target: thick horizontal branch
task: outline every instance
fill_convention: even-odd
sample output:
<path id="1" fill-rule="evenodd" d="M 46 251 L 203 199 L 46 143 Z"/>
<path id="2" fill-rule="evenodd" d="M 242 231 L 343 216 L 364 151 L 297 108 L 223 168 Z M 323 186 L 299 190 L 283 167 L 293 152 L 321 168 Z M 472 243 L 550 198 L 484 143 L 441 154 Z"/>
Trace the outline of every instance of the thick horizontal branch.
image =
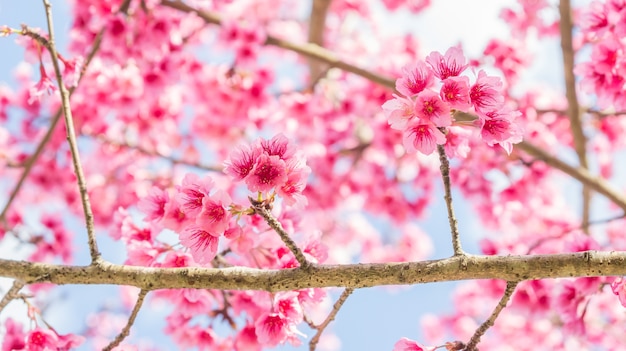
<path id="1" fill-rule="evenodd" d="M 147 290 L 171 288 L 195 288 L 237 290 L 263 290 L 273 292 L 309 288 L 334 287 L 359 288 L 386 285 L 408 285 L 435 282 L 480 279 L 500 279 L 510 281 L 551 278 L 626 275 L 626 252 L 609 252 L 588 251 L 582 252 L 552 255 L 518 256 L 458 256 L 446 259 L 416 262 L 333 265 L 320 265 L 312 264 L 307 267 L 281 270 L 266 270 L 244 267 L 214 268 L 152 268 L 116 265 L 104 262 L 88 266 L 69 266 L 0 259 L 0 276 L 20 279 L 28 283 L 45 282 L 56 284 L 108 284 L 134 286 Z"/>

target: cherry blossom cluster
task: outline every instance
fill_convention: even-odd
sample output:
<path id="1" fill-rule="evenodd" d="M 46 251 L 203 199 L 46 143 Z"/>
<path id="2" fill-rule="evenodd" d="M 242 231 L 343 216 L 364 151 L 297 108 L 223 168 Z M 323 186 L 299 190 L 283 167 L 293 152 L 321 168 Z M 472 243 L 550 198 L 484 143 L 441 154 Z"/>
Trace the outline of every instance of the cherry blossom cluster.
<path id="1" fill-rule="evenodd" d="M 599 108 L 608 108 L 613 107 L 617 110 L 626 110 L 626 44 L 623 39 L 626 34 L 626 2 L 618 0 L 610 0 L 605 2 L 594 1 L 588 10 L 584 15 L 581 30 L 587 41 L 592 43 L 590 59 L 576 66 L 576 73 L 582 76 L 581 86 L 585 91 L 597 95 Z"/>
<path id="2" fill-rule="evenodd" d="M 259 139 L 251 145 L 243 145 L 235 149 L 225 163 L 225 172 L 236 181 L 243 181 L 251 192 L 258 192 L 259 200 L 264 199 L 271 202 L 277 194 L 288 204 L 300 208 L 308 203 L 302 192 L 306 185 L 306 181 L 310 172 L 302 153 L 301 155 L 282 133 L 269 140 Z"/>
<path id="3" fill-rule="evenodd" d="M 438 145 L 445 145 L 450 141 L 446 134 L 451 126 L 470 124 L 480 130 L 480 137 L 490 146 L 498 144 L 504 148 L 509 154 L 512 150 L 512 144 L 521 141 L 522 132 L 515 120 L 521 113 L 512 110 L 504 104 L 504 97 L 501 92 L 502 84 L 499 78 L 487 75 L 483 70 L 479 71 L 473 85 L 467 76 L 461 76 L 468 66 L 461 48 L 457 46 L 448 49 L 444 55 L 438 52 L 431 53 L 426 59 L 404 67 L 401 76 L 396 82 L 396 90 L 402 95 L 396 95 L 382 105 L 391 128 L 403 131 L 403 144 L 408 152 L 418 151 L 425 154 L 431 154 Z M 477 119 L 472 122 L 454 120 L 453 116 L 456 111 L 464 112 L 476 115 Z M 448 149 L 461 146 L 446 145 L 448 154 L 462 154 Z M 466 147 L 466 141 L 462 147 Z"/>

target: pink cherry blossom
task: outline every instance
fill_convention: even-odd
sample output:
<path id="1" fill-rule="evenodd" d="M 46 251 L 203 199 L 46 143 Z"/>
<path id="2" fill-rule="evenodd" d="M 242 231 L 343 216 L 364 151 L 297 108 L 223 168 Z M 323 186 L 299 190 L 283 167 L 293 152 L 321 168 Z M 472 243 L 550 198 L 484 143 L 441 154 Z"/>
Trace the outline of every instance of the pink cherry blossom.
<path id="1" fill-rule="evenodd" d="M 286 317 L 278 313 L 266 313 L 257 319 L 255 326 L 256 333 L 258 342 L 264 345 L 271 347 L 290 341 L 297 344 L 298 340 L 296 335 L 300 334 L 290 320 Z"/>
<path id="2" fill-rule="evenodd" d="M 251 171 L 249 175 L 246 179 L 246 183 L 251 191 L 262 191 L 260 192 L 268 191 L 277 186 L 283 185 L 287 181 L 286 163 L 277 155 L 270 156 L 264 152 L 258 158 L 253 169 Z"/>
<path id="3" fill-rule="evenodd" d="M 409 120 L 415 117 L 415 103 L 408 98 L 403 97 L 394 95 L 394 99 L 389 100 L 385 102 L 382 106 L 391 128 L 398 130 L 403 130 L 406 126 Z"/>
<path id="4" fill-rule="evenodd" d="M 418 94 L 415 103 L 415 114 L 421 119 L 422 123 L 432 123 L 438 127 L 445 127 L 451 125 L 451 119 L 449 105 L 441 100 L 438 94 L 430 90 L 425 90 Z"/>
<path id="5" fill-rule="evenodd" d="M 278 156 L 282 160 L 287 161 L 293 157 L 296 151 L 293 145 L 290 144 L 288 139 L 286 138 L 284 134 L 280 133 L 275 136 L 270 140 L 262 139 L 259 140 L 260 147 L 267 155 L 272 156 Z"/>
<path id="6" fill-rule="evenodd" d="M 22 324 L 13 320 L 13 319 L 9 317 L 4 322 L 4 327 L 6 331 L 1 345 L 2 351 L 23 350 L 26 346 L 25 340 L 27 335 L 24 333 Z"/>
<path id="7" fill-rule="evenodd" d="M 161 219 L 165 216 L 165 207 L 169 200 L 169 193 L 163 190 L 158 187 L 152 187 L 149 192 L 147 196 L 141 199 L 138 204 L 138 208 L 146 215 L 145 220 L 148 221 L 157 221 Z"/>
<path id="8" fill-rule="evenodd" d="M 403 134 L 403 144 L 409 153 L 416 151 L 429 155 L 436 149 L 436 145 L 441 145 L 445 143 L 446 139 L 444 134 L 434 125 L 430 123 L 422 124 L 415 122 L 408 125 Z"/>
<path id="9" fill-rule="evenodd" d="M 45 70 L 41 64 L 40 67 L 40 75 L 41 73 L 40 79 L 29 91 L 29 96 L 28 103 L 32 104 L 37 101 L 40 101 L 42 96 L 47 93 L 49 95 L 57 91 L 57 88 L 52 81 L 48 76 Z"/>
<path id="10" fill-rule="evenodd" d="M 27 334 L 26 340 L 26 350 L 31 351 L 45 351 L 55 349 L 57 349 L 58 343 L 58 338 L 56 334 L 52 331 L 48 329 L 42 329 L 38 328 Z"/>
<path id="11" fill-rule="evenodd" d="M 465 112 L 471 105 L 469 93 L 469 78 L 465 76 L 456 76 L 444 79 L 440 92 L 441 99 L 445 102 L 448 103 L 451 108 L 457 109 Z"/>
<path id="12" fill-rule="evenodd" d="M 220 189 L 213 194 L 202 199 L 202 208 L 196 220 L 196 223 L 201 226 L 207 231 L 216 234 L 223 234 L 228 227 L 228 224 L 231 216 L 227 209 L 232 202 L 229 195 Z"/>
<path id="13" fill-rule="evenodd" d="M 444 81 L 446 78 L 460 75 L 467 67 L 466 59 L 463 54 L 462 50 L 460 46 L 455 46 L 448 49 L 444 55 L 438 52 L 433 52 L 426 58 L 426 62 L 432 67 L 435 76 Z"/>
<path id="14" fill-rule="evenodd" d="M 216 234 L 211 233 L 205 230 L 202 226 L 197 225 L 193 225 L 183 230 L 179 235 L 180 239 L 182 245 L 190 249 L 192 256 L 197 263 L 209 263 L 217 255 L 219 236 Z"/>
<path id="15" fill-rule="evenodd" d="M 184 178 L 181 186 L 177 188 L 177 194 L 179 201 L 181 211 L 185 212 L 185 214 L 191 217 L 196 217 L 202 209 L 203 204 L 203 200 L 211 191 L 214 185 L 213 180 L 209 177 L 200 178 L 199 176 L 193 173 L 188 173 Z"/>
<path id="16" fill-rule="evenodd" d="M 402 72 L 401 77 L 396 80 L 396 90 L 406 97 L 411 97 L 421 92 L 425 89 L 433 85 L 433 73 L 429 66 L 428 66 L 422 61 L 416 61 L 414 64 L 408 65 L 402 68 Z"/>
<path id="17" fill-rule="evenodd" d="M 480 70 L 475 83 L 470 87 L 470 98 L 474 107 L 479 114 L 490 111 L 499 109 L 502 105 L 504 100 L 500 90 L 502 88 L 502 84 L 499 78 L 495 77 L 489 76 L 482 70 Z"/>
<path id="18" fill-rule="evenodd" d="M 405 337 L 402 337 L 394 346 L 393 351 L 431 351 L 435 350 L 435 347 L 426 347 L 419 344 L 415 341 L 409 339 Z"/>
<path id="19" fill-rule="evenodd" d="M 246 178 L 255 166 L 256 161 L 262 151 L 257 148 L 251 148 L 247 145 L 241 145 L 232 151 L 229 158 L 224 164 L 225 166 L 224 172 L 234 178 L 234 180 L 242 180 Z"/>

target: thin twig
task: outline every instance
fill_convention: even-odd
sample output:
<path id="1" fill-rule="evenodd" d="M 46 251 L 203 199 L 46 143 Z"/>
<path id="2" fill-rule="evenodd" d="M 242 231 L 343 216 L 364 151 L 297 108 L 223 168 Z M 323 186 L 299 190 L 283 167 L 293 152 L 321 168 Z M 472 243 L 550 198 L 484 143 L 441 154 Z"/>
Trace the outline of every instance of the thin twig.
<path id="1" fill-rule="evenodd" d="M 299 45 L 273 36 L 267 36 L 265 44 L 283 48 L 300 54 L 306 57 L 314 59 L 327 64 L 331 67 L 334 67 L 360 76 L 375 83 L 391 88 L 395 88 L 395 80 L 378 74 L 366 69 L 361 68 L 357 66 L 349 64 L 343 61 L 334 53 L 315 44 L 309 43 L 303 45 Z M 222 20 L 219 16 L 213 13 L 196 9 L 181 1 L 175 0 L 162 0 L 161 4 L 187 13 L 192 12 L 196 14 L 206 22 L 209 23 L 220 25 Z"/>
<path id="2" fill-rule="evenodd" d="M 563 64 L 566 94 L 568 105 L 568 115 L 570 122 L 570 127 L 573 137 L 574 146 L 581 168 L 588 169 L 588 165 L 586 153 L 586 138 L 583 132 L 579 102 L 577 97 L 576 88 L 576 82 L 574 72 L 574 52 L 572 40 L 572 31 L 573 27 L 572 18 L 572 12 L 569 0 L 561 0 L 559 4 L 560 20 L 561 48 L 563 56 Z M 588 185 L 583 184 L 582 197 L 582 227 L 584 232 L 588 232 L 588 227 L 590 216 L 590 206 L 592 193 Z"/>
<path id="3" fill-rule="evenodd" d="M 326 328 L 335 318 L 340 309 L 350 295 L 353 293 L 354 289 L 350 288 L 346 288 L 335 303 L 332 310 L 323 322 L 319 325 L 314 328 L 318 330 L 314 336 L 313 336 L 309 344 L 310 351 L 314 351 L 317 345 L 322 334 Z"/>
<path id="4" fill-rule="evenodd" d="M 63 82 L 62 73 L 57 55 L 54 39 L 54 31 L 51 10 L 51 5 L 48 0 L 42 0 L 44 5 L 48 27 L 49 37 L 49 49 L 51 58 L 54 68 L 61 99 L 63 113 L 66 126 L 67 138 L 69 145 L 74 169 L 77 179 L 83 210 L 85 217 L 85 221 L 88 238 L 88 244 L 92 263 L 99 262 L 100 256 L 95 235 L 94 221 L 85 179 L 81 163 L 77 145 L 71 108 L 70 107 L 69 94 Z"/>
<path id="5" fill-rule="evenodd" d="M 475 346 L 479 343 L 480 339 L 490 327 L 494 325 L 495 320 L 496 320 L 500 313 L 506 306 L 515 289 L 519 282 L 514 282 L 508 281 L 506 287 L 506 288 L 502 297 L 490 316 L 476 331 L 467 344 L 465 350 L 468 351 L 473 351 L 477 350 Z"/>
<path id="6" fill-rule="evenodd" d="M 91 136 L 98 141 L 107 144 L 119 147 L 122 147 L 130 149 L 135 150 L 143 154 L 148 156 L 157 157 L 168 161 L 172 163 L 172 164 L 183 165 L 196 168 L 203 170 L 214 172 L 221 172 L 224 167 L 211 165 L 206 165 L 194 162 L 187 161 L 183 159 L 176 158 L 172 156 L 165 155 L 155 150 L 150 150 L 143 147 L 137 144 L 133 144 L 126 142 L 121 142 L 109 139 L 101 135 L 94 136 L 87 134 L 83 133 L 83 135 L 87 135 Z"/>
<path id="7" fill-rule="evenodd" d="M 449 224 L 451 232 L 453 250 L 455 256 L 463 255 L 465 254 L 462 248 L 458 230 L 458 226 L 453 207 L 452 200 L 450 178 L 450 173 L 449 162 L 443 145 L 437 145 L 440 162 L 440 169 L 442 176 L 444 187 L 444 198 L 446 203 L 448 214 Z"/>
<path id="8" fill-rule="evenodd" d="M 25 284 L 25 282 L 21 280 L 16 279 L 15 281 L 14 279 L 12 286 L 2 298 L 0 301 L 0 312 L 14 299 L 19 297 L 19 292 Z"/>
<path id="9" fill-rule="evenodd" d="M 143 303 L 146 296 L 149 291 L 142 289 L 139 293 L 137 300 L 130 315 L 127 323 L 122 330 L 110 344 L 106 346 L 103 350 L 106 351 L 110 351 L 121 343 L 129 334 L 130 330 Z"/>
<path id="10" fill-rule="evenodd" d="M 288 233 L 284 229 L 279 221 L 275 219 L 268 209 L 266 208 L 264 203 L 260 203 L 251 198 L 250 200 L 256 213 L 263 217 L 268 224 L 280 237 L 283 242 L 291 252 L 292 252 L 302 268 L 308 267 L 310 264 L 307 260 L 302 251 L 290 237 Z"/>

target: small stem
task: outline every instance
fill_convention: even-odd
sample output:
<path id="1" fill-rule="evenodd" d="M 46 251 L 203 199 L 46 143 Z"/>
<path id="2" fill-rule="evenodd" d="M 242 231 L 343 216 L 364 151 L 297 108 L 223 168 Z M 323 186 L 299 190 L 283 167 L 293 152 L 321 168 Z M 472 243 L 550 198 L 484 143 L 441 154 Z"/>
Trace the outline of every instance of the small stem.
<path id="1" fill-rule="evenodd" d="M 335 318 L 340 309 L 350 295 L 353 293 L 354 289 L 350 288 L 346 288 L 335 303 L 332 310 L 323 322 L 319 325 L 314 328 L 318 330 L 314 336 L 313 336 L 309 344 L 310 351 L 314 351 L 317 345 L 322 334 L 326 328 Z"/>
<path id="2" fill-rule="evenodd" d="M 481 338 L 491 326 L 493 326 L 495 321 L 499 315 L 501 311 L 505 308 L 516 287 L 518 282 L 509 281 L 502 297 L 490 316 L 476 331 L 467 344 L 465 351 L 473 351 L 477 350 L 476 346 L 479 342 Z"/>
<path id="3" fill-rule="evenodd" d="M 129 334 L 130 330 L 143 303 L 146 296 L 149 291 L 142 289 L 139 293 L 137 300 L 133 309 L 130 315 L 127 323 L 122 330 L 110 344 L 106 346 L 103 350 L 106 351 L 110 351 L 121 343 Z"/>
<path id="4" fill-rule="evenodd" d="M 54 69 L 61 98 L 62 109 L 66 126 L 67 138 L 69 145 L 80 194 L 83 210 L 85 217 L 85 221 L 88 238 L 88 242 L 92 263 L 98 262 L 100 257 L 95 236 L 94 221 L 85 179 L 79 155 L 73 121 L 72 112 L 70 107 L 69 94 L 64 84 L 54 40 L 54 33 L 51 6 L 48 0 L 43 0 L 48 27 L 49 37 L 49 50 Z"/>
<path id="5" fill-rule="evenodd" d="M 448 212 L 449 225 L 451 232 L 454 255 L 457 256 L 465 254 L 462 248 L 459 235 L 457 221 L 454 212 L 452 201 L 450 178 L 450 173 L 449 162 L 445 152 L 444 146 L 440 145 L 437 145 L 437 149 L 439 154 L 440 164 L 440 169 L 442 176 L 444 187 L 444 197 Z"/>
<path id="6" fill-rule="evenodd" d="M 16 280 L 18 279 L 14 280 L 12 286 L 2 298 L 0 301 L 0 312 L 14 299 L 19 297 L 18 293 L 22 288 L 25 284 L 22 280 Z"/>
<path id="7" fill-rule="evenodd" d="M 264 203 L 260 203 L 251 198 L 250 200 L 256 213 L 263 217 L 270 227 L 279 235 L 281 239 L 289 249 L 294 255 L 296 259 L 299 263 L 301 268 L 309 267 L 310 263 L 307 260 L 303 253 L 293 240 L 289 236 L 289 234 L 285 231 L 280 222 L 273 217 L 269 210 L 264 207 L 265 205 Z"/>

